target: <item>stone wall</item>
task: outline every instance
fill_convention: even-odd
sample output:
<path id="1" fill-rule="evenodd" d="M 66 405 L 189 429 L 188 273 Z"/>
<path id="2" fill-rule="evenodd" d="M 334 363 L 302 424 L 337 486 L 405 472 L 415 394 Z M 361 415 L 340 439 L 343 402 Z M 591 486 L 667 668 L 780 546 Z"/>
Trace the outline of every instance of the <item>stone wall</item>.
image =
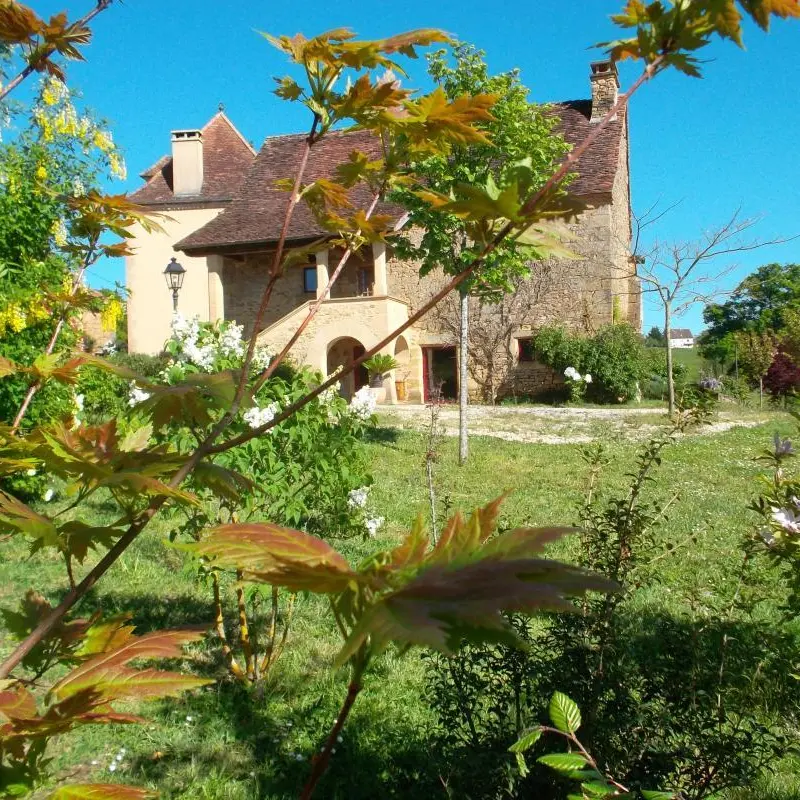
<path id="1" fill-rule="evenodd" d="M 224 317 L 243 325 L 245 335 L 249 335 L 267 280 L 272 261 L 269 253 L 259 253 L 236 260 L 225 257 L 223 269 L 224 301 Z M 303 265 L 290 267 L 284 276 L 276 282 L 262 325 L 262 329 L 272 325 L 301 305 L 316 298 L 316 292 L 304 292 Z M 371 255 L 367 261 L 351 255 L 334 287 L 332 298 L 358 297 L 358 269 L 372 267 Z M 339 259 L 336 251 L 331 251 L 329 259 L 330 270 L 334 269 Z"/>

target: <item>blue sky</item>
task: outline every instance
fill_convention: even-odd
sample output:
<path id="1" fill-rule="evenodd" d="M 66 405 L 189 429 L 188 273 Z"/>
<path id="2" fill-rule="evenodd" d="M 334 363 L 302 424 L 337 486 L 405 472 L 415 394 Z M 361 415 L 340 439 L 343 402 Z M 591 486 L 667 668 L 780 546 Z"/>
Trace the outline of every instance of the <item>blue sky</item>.
<path id="1" fill-rule="evenodd" d="M 216 112 L 219 103 L 245 136 L 258 147 L 265 136 L 305 129 L 307 121 L 299 108 L 283 103 L 271 93 L 273 77 L 290 71 L 282 56 L 254 32 L 314 34 L 331 27 L 348 26 L 364 37 L 378 37 L 417 27 L 439 27 L 486 50 L 491 70 L 499 71 L 518 66 L 535 102 L 589 97 L 588 63 L 599 56 L 589 46 L 616 35 L 608 16 L 622 6 L 622 0 L 500 0 L 492 4 L 470 0 L 349 0 L 270 3 L 258 0 L 129 0 L 114 5 L 95 20 L 95 38 L 86 52 L 87 63 L 70 65 L 70 82 L 82 90 L 87 104 L 108 120 L 126 156 L 130 178 L 115 190 L 131 190 L 140 184 L 138 174 L 169 150 L 170 129 L 201 126 Z M 665 205 L 682 201 L 652 232 L 664 240 L 691 240 L 727 220 L 738 206 L 745 217 L 764 216 L 752 234 L 763 240 L 800 234 L 800 166 L 796 145 L 800 122 L 800 23 L 775 23 L 769 36 L 748 25 L 745 53 L 729 43 L 714 44 L 703 53 L 708 62 L 702 82 L 673 73 L 663 75 L 635 96 L 631 112 L 631 162 L 633 206 L 640 212 L 659 199 Z M 715 270 L 730 263 L 737 265 L 724 282 L 729 289 L 761 263 L 800 261 L 800 239 L 787 244 L 768 247 L 716 265 Z M 47 14 L 66 9 L 71 17 L 79 17 L 91 4 L 90 0 L 62 2 L 35 2 L 38 13 Z M 99 266 L 91 278 L 97 286 L 123 279 L 122 261 Z M 697 331 L 701 326 L 701 308 L 695 307 L 679 322 Z M 645 303 L 645 328 L 661 322 L 656 304 Z M 636 67 L 621 66 L 623 90 L 636 76 Z M 421 85 L 424 64 L 412 65 L 411 85 Z"/>

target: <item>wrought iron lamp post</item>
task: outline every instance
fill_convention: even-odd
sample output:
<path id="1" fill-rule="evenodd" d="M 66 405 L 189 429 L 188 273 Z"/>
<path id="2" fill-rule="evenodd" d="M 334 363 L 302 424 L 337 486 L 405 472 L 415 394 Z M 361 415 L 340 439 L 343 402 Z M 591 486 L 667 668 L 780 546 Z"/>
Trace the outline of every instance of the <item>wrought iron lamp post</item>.
<path id="1" fill-rule="evenodd" d="M 168 287 L 172 292 L 173 304 L 173 311 L 177 314 L 178 306 L 178 293 L 182 286 L 186 271 L 184 267 L 178 262 L 174 256 L 165 269 L 163 273 Z"/>

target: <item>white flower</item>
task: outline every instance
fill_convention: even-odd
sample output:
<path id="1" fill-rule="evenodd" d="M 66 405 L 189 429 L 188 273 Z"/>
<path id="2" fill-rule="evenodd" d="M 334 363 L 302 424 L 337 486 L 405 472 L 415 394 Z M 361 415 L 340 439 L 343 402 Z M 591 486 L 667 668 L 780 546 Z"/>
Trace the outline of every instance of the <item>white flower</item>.
<path id="1" fill-rule="evenodd" d="M 83 181 L 79 178 L 75 178 L 73 182 L 73 196 L 77 198 L 86 195 L 86 190 Z"/>
<path id="2" fill-rule="evenodd" d="M 196 344 L 199 335 L 200 325 L 198 316 L 188 320 L 179 313 L 175 313 L 173 317 L 171 325 L 173 337 L 179 342 L 183 344 Z"/>
<path id="3" fill-rule="evenodd" d="M 242 337 L 243 326 L 230 323 L 222 332 L 220 336 L 219 346 L 220 354 L 225 357 L 240 357 L 244 356 L 245 350 Z"/>
<path id="4" fill-rule="evenodd" d="M 263 346 L 256 346 L 251 363 L 256 370 L 261 371 L 265 370 L 270 364 L 272 359 L 272 355 L 269 349 Z"/>
<path id="5" fill-rule="evenodd" d="M 128 403 L 129 407 L 133 407 L 147 400 L 152 395 L 138 387 L 135 383 L 132 383 L 130 389 Z"/>
<path id="6" fill-rule="evenodd" d="M 198 367 L 208 372 L 213 371 L 214 363 L 216 355 L 214 345 L 210 344 L 199 346 L 193 341 L 188 341 L 183 343 L 183 354 L 186 359 Z"/>
<path id="7" fill-rule="evenodd" d="M 569 379 L 578 381 L 582 380 L 582 377 L 575 367 L 570 366 L 565 369 L 564 373 L 565 377 Z"/>
<path id="8" fill-rule="evenodd" d="M 274 403 L 266 407 L 262 408 L 255 406 L 244 412 L 243 417 L 250 427 L 254 429 L 258 428 L 272 421 L 277 413 L 278 405 Z"/>
<path id="9" fill-rule="evenodd" d="M 587 373 L 583 378 L 584 381 L 588 384 L 592 383 L 592 375 Z"/>
<path id="10" fill-rule="evenodd" d="M 796 533 L 800 532 L 800 515 L 794 510 L 786 508 L 772 508 L 772 519 L 785 530 L 792 533 Z"/>
<path id="11" fill-rule="evenodd" d="M 78 394 L 74 396 L 74 401 L 77 408 L 82 411 L 84 408 L 84 402 L 85 398 L 83 394 Z"/>
<path id="12" fill-rule="evenodd" d="M 35 468 L 31 468 L 26 471 L 26 475 L 30 477 L 32 477 L 36 475 L 37 474 L 37 470 Z"/>
<path id="13" fill-rule="evenodd" d="M 383 525 L 384 521 L 384 517 L 375 517 L 373 518 L 367 518 L 365 521 L 365 526 L 370 537 L 374 537 L 376 534 L 379 528 Z"/>
<path id="14" fill-rule="evenodd" d="M 109 771 L 114 772 L 117 768 L 117 764 L 113 762 L 108 766 Z"/>
<path id="15" fill-rule="evenodd" d="M 348 494 L 348 506 L 351 508 L 365 508 L 370 488 L 368 485 L 357 489 L 350 490 Z"/>
<path id="16" fill-rule="evenodd" d="M 187 723 L 191 723 L 193 721 L 193 717 L 191 715 L 187 715 L 185 719 Z"/>
<path id="17" fill-rule="evenodd" d="M 46 491 L 43 498 L 45 502 L 48 502 L 52 500 L 55 494 L 53 489 L 51 488 Z"/>
<path id="18" fill-rule="evenodd" d="M 353 415 L 365 421 L 369 420 L 374 412 L 376 405 L 376 399 L 368 387 L 364 386 L 355 393 L 349 405 L 350 411 Z"/>

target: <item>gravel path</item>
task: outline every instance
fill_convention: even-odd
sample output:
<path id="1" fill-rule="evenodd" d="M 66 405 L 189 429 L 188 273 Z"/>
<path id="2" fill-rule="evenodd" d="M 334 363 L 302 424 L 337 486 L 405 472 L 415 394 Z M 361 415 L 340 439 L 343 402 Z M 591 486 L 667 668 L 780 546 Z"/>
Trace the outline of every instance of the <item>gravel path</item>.
<path id="1" fill-rule="evenodd" d="M 564 408 L 537 406 L 471 406 L 468 410 L 470 435 L 492 437 L 514 442 L 557 444 L 587 443 L 600 439 L 619 438 L 637 440 L 647 439 L 666 423 L 664 412 L 657 408 Z M 424 405 L 403 405 L 380 408 L 378 413 L 383 424 L 409 430 L 426 430 L 430 423 L 430 410 Z M 752 427 L 768 420 L 769 416 L 737 411 L 718 412 L 715 422 L 698 430 L 698 434 L 706 435 L 722 432 L 735 427 Z M 439 423 L 442 434 L 449 436 L 458 436 L 458 408 L 454 405 L 445 405 L 440 408 Z"/>

